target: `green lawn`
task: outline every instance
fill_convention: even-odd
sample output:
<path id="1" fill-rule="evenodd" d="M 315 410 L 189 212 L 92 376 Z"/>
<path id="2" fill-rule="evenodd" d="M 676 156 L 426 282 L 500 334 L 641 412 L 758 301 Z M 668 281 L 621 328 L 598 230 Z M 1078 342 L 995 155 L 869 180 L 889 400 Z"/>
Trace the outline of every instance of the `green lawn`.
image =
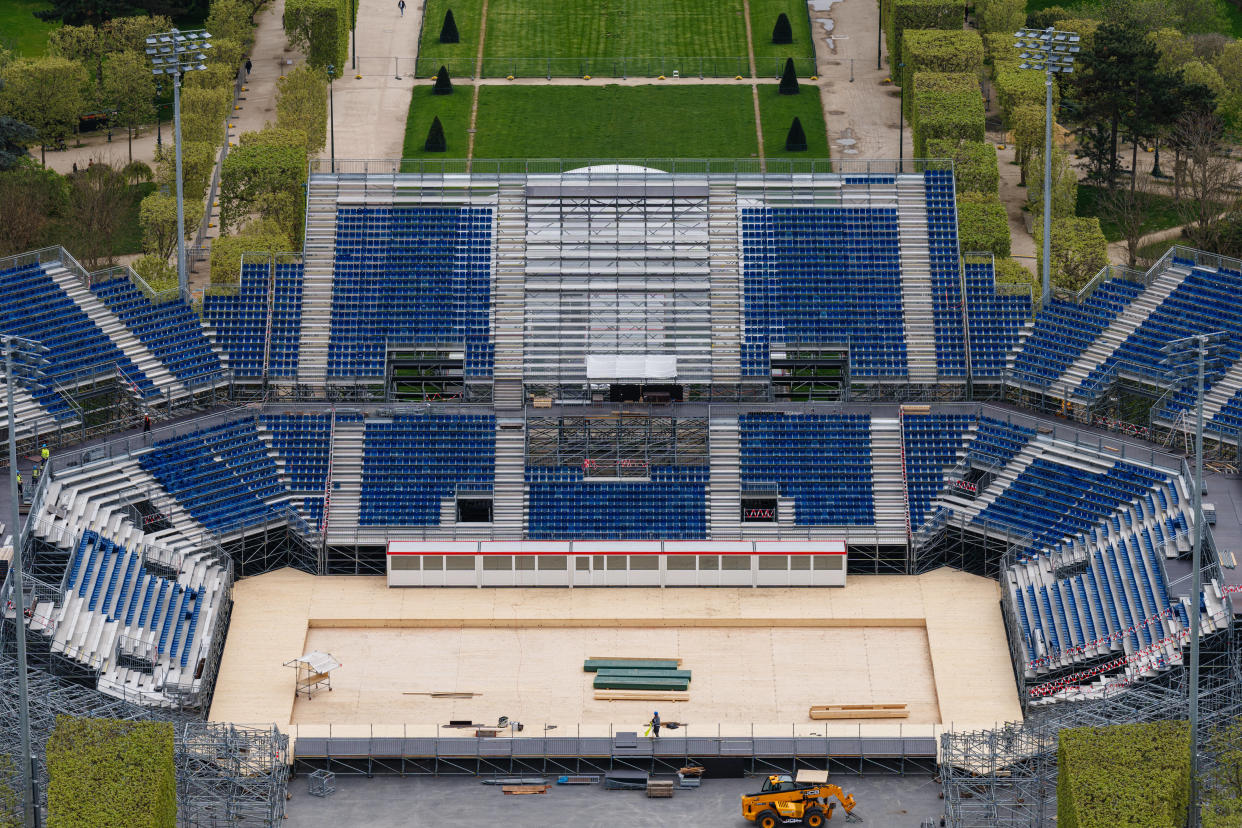
<path id="1" fill-rule="evenodd" d="M 451 158 L 458 159 L 467 157 L 469 120 L 474 88 L 463 83 L 456 85 L 453 94 L 446 96 L 431 95 L 431 87 L 423 85 L 415 87 L 408 114 L 403 149 L 403 158 Z M 439 117 L 444 128 L 448 150 L 443 153 L 429 153 L 424 151 L 424 145 L 434 117 Z"/>
<path id="2" fill-rule="evenodd" d="M 814 58 L 807 3 L 788 0 L 750 0 L 749 4 L 757 72 L 760 77 L 774 77 L 778 72 L 777 63 L 783 64 L 785 58 L 793 56 L 801 71 L 803 62 L 799 58 Z M 779 45 L 771 43 L 772 30 L 781 11 L 786 13 L 790 20 L 794 43 Z M 809 68 L 811 60 L 805 62 Z"/>
<path id="3" fill-rule="evenodd" d="M 48 35 L 54 29 L 61 24 L 45 22 L 34 16 L 34 12 L 50 8 L 51 4 L 42 0 L 3 0 L 0 4 L 0 47 L 13 49 L 17 56 L 38 57 L 44 55 Z"/>
<path id="4" fill-rule="evenodd" d="M 478 46 L 479 28 L 483 0 L 428 0 L 419 47 L 418 73 L 419 77 L 428 77 L 434 74 L 440 65 L 445 65 L 452 77 L 473 77 Z M 439 37 L 445 14 L 451 8 L 461 38 L 457 44 L 440 44 Z"/>
<path id="5" fill-rule="evenodd" d="M 1105 211 L 1100 202 L 1103 195 L 1102 189 L 1091 185 L 1080 184 L 1078 188 L 1076 214 L 1081 217 L 1098 217 L 1105 237 L 1110 242 L 1123 240 L 1123 232 L 1114 220 L 1103 214 Z M 1151 201 L 1142 229 L 1144 234 L 1184 224 L 1175 199 L 1168 195 L 1156 193 L 1151 195 Z"/>
<path id="6" fill-rule="evenodd" d="M 618 158 L 633 159 L 671 157 L 698 158 L 747 158 L 758 155 L 752 96 L 747 86 L 609 86 L 570 87 L 482 86 L 474 158 Z"/>
<path id="7" fill-rule="evenodd" d="M 120 255 L 143 252 L 143 238 L 140 220 L 140 203 L 148 195 L 155 190 L 156 185 L 152 183 L 142 183 L 128 187 L 130 198 L 126 207 L 124 220 L 114 250 L 115 254 Z"/>
<path id="8" fill-rule="evenodd" d="M 778 84 L 768 84 L 759 86 L 760 110 L 764 136 L 765 154 L 768 158 L 787 157 L 825 159 L 829 157 L 823 110 L 817 88 L 810 85 L 802 85 L 800 94 L 792 96 L 783 96 L 778 93 Z M 808 140 L 808 150 L 804 152 L 786 152 L 784 148 L 788 130 L 795 116 L 800 119 Z"/>

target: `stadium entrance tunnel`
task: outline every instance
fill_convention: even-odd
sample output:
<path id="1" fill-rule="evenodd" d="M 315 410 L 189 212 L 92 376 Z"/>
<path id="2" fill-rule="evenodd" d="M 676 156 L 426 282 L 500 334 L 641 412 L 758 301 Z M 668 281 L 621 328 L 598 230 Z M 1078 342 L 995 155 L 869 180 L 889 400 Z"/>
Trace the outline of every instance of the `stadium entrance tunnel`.
<path id="1" fill-rule="evenodd" d="M 666 404 L 674 402 L 682 402 L 684 398 L 684 387 L 679 384 L 611 384 L 609 387 L 608 402 L 644 402 L 652 404 Z"/>

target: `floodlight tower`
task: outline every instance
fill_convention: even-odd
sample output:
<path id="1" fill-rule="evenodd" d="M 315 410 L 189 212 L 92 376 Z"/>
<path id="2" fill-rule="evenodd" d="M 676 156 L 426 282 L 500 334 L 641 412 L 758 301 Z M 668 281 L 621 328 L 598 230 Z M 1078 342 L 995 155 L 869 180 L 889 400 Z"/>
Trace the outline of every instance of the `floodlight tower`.
<path id="1" fill-rule="evenodd" d="M 152 71 L 155 76 L 171 75 L 173 80 L 174 99 L 175 167 L 176 188 L 178 281 L 180 294 L 184 297 L 188 296 L 185 244 L 181 122 L 180 113 L 180 91 L 182 74 L 189 71 L 205 70 L 206 51 L 212 47 L 209 41 L 211 35 L 204 30 L 186 31 L 173 30 L 147 37 L 145 50 L 152 64 Z"/>
<path id="2" fill-rule="evenodd" d="M 8 411 L 8 454 L 10 473 L 12 558 L 10 569 L 17 655 L 17 678 L 19 702 L 19 722 L 22 756 L 17 766 L 23 785 L 21 800 L 25 826 L 37 826 L 39 822 L 39 799 L 35 787 L 35 763 L 31 747 L 27 677 L 25 597 L 24 592 L 20 512 L 14 407 L 14 383 L 18 377 L 30 377 L 38 373 L 47 362 L 44 356 L 48 350 L 39 342 L 12 335 L 0 336 L 4 348 Z"/>
<path id="3" fill-rule="evenodd" d="M 1080 50 L 1078 33 L 1058 31 L 1050 27 L 1044 30 L 1024 28 L 1015 33 L 1015 46 L 1022 50 L 1020 68 L 1045 71 L 1046 103 L 1043 200 L 1043 257 L 1041 306 L 1047 307 L 1051 294 L 1050 260 L 1051 222 L 1051 167 L 1053 111 L 1053 76 L 1058 73 L 1071 74 L 1073 61 Z"/>

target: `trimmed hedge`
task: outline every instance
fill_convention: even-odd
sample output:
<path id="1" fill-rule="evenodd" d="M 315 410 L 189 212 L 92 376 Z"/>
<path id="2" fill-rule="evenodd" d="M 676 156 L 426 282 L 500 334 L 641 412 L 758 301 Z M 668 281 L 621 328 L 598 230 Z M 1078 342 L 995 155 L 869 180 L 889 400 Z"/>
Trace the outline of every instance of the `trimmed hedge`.
<path id="1" fill-rule="evenodd" d="M 975 5 L 976 22 L 980 31 L 987 33 L 1002 33 L 1012 41 L 1012 34 L 1022 27 L 1026 25 L 1026 0 L 976 0 Z"/>
<path id="2" fill-rule="evenodd" d="M 283 24 L 290 43 L 305 53 L 309 64 L 318 68 L 325 68 L 330 64 L 335 64 L 339 77 L 347 61 L 350 25 L 348 0 L 287 0 L 284 11 Z"/>
<path id="3" fill-rule="evenodd" d="M 1051 246 L 1051 279 L 1054 286 L 1069 290 L 1079 290 L 1104 267 L 1109 265 L 1107 243 L 1097 218 L 1072 217 L 1053 220 Z M 1037 257 L 1037 272 L 1042 273 L 1042 249 L 1043 223 L 1041 219 L 1034 224 Z"/>
<path id="4" fill-rule="evenodd" d="M 1076 216 L 1078 181 L 1078 175 L 1065 151 L 1054 144 L 1052 159 L 1053 198 L 1052 205 L 1053 219 Z M 1028 208 L 1036 217 L 1037 221 L 1042 221 L 1043 209 L 1042 195 L 1044 164 L 1042 142 L 1028 157 L 1025 163 L 1025 179 L 1027 184 Z"/>
<path id="5" fill-rule="evenodd" d="M 973 192 L 994 194 L 998 192 L 999 176 L 997 152 L 994 146 L 988 142 L 938 139 L 926 140 L 927 157 L 952 159 L 954 163 L 956 193 Z"/>
<path id="6" fill-rule="evenodd" d="M 1184 825 L 1187 815 L 1187 792 L 1189 777 L 1189 725 L 1184 721 L 1157 722 L 1062 730 L 1058 742 L 1058 825 L 1062 828 L 1112 828 L 1123 825 L 1133 828 L 1165 828 Z"/>
<path id="7" fill-rule="evenodd" d="M 902 83 L 901 72 L 898 64 L 903 54 L 904 31 L 912 29 L 918 30 L 929 29 L 961 30 L 965 20 L 965 0 L 882 0 L 883 12 L 890 67 L 890 75 L 895 83 Z"/>
<path id="8" fill-rule="evenodd" d="M 1007 122 L 1013 110 L 1024 104 L 1031 104 L 1045 107 L 1045 77 L 1043 72 L 1019 68 L 1020 62 L 1001 60 L 995 62 L 993 68 L 993 78 L 996 91 L 998 104 Z M 1055 113 L 1059 107 L 1060 93 L 1058 84 L 1053 83 L 1053 105 Z"/>
<path id="9" fill-rule="evenodd" d="M 983 42 L 977 31 L 971 30 L 945 31 L 947 30 L 908 30 L 904 33 L 903 46 L 903 101 L 908 118 L 910 111 L 911 79 L 920 72 L 980 73 L 983 63 Z"/>
<path id="10" fill-rule="evenodd" d="M 915 158 L 928 158 L 926 142 L 933 139 L 964 140 L 981 142 L 985 140 L 985 112 L 978 77 L 969 73 L 942 73 L 920 72 L 914 76 L 910 122 L 913 136 Z"/>
<path id="11" fill-rule="evenodd" d="M 1038 277 L 1019 262 L 1012 258 L 1001 258 L 995 260 L 994 266 L 995 280 L 997 284 L 1020 284 L 1024 286 L 1034 286 L 1038 281 Z"/>
<path id="12" fill-rule="evenodd" d="M 60 715 L 47 744 L 48 786 L 48 828 L 111 828 L 122 825 L 132 828 L 175 828 L 177 815 L 173 725 L 169 722 L 142 722 L 82 718 Z"/>
<path id="13" fill-rule="evenodd" d="M 1010 256 L 1010 236 L 1006 209 L 996 194 L 964 193 L 957 197 L 959 247 L 962 252 L 991 252 L 997 259 Z"/>

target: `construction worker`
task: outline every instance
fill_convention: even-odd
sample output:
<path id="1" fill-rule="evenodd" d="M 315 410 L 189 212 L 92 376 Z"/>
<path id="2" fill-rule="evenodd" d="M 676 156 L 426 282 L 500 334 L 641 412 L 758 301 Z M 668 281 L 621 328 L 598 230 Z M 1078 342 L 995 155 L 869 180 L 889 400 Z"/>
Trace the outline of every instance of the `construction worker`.
<path id="1" fill-rule="evenodd" d="M 50 457 L 50 452 L 46 443 L 43 443 L 41 450 L 41 457 L 44 464 L 46 464 Z"/>
<path id="2" fill-rule="evenodd" d="M 32 471 L 32 482 L 37 488 L 40 471 L 40 466 L 38 463 L 34 463 Z"/>
<path id="3" fill-rule="evenodd" d="M 653 717 L 651 721 L 651 726 L 653 738 L 659 738 L 659 733 L 661 725 L 661 721 L 659 716 L 658 711 L 653 712 Z"/>
<path id="4" fill-rule="evenodd" d="M 16 476 L 17 488 L 19 497 L 19 501 L 24 500 L 23 480 L 21 475 L 19 471 Z"/>
<path id="5" fill-rule="evenodd" d="M 143 425 L 143 434 L 151 432 L 151 419 L 149 414 L 144 414 Z"/>

